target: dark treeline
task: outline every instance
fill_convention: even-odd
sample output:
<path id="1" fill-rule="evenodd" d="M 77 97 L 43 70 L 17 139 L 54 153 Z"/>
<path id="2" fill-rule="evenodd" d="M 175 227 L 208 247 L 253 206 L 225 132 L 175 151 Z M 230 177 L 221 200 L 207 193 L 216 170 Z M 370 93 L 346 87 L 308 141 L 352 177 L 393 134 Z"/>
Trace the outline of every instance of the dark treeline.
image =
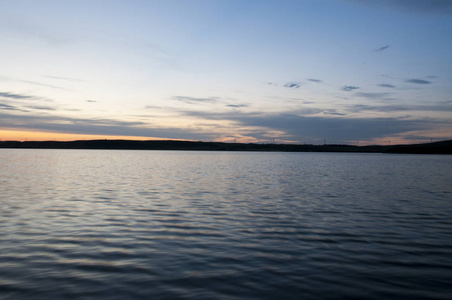
<path id="1" fill-rule="evenodd" d="M 376 153 L 402 153 L 425 154 L 452 154 L 452 140 L 430 143 L 406 145 L 393 145 L 381 146 L 377 145 L 367 146 L 339 145 L 327 144 L 328 145 L 292 144 L 273 144 L 239 143 L 203 142 L 166 140 L 154 141 L 114 140 L 79 140 L 77 141 L 26 141 L 22 142 L 16 141 L 4 141 L 0 142 L 0 148 L 17 148 L 50 149 L 106 149 L 151 150 L 185 150 L 208 151 L 268 151 L 291 152 L 353 152 Z"/>

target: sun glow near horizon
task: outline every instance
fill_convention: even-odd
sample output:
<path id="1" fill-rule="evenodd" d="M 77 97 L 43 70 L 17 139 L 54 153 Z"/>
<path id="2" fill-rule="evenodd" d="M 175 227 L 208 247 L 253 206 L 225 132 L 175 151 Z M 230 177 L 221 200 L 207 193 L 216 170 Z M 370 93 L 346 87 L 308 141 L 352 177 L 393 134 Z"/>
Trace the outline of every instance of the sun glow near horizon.
<path id="1" fill-rule="evenodd" d="M 117 139 L 132 140 L 165 140 L 165 138 L 149 137 L 127 136 L 101 135 L 91 135 L 83 134 L 63 133 L 47 132 L 29 131 L 0 130 L 0 140 L 3 141 L 62 141 L 85 140 L 95 140 L 102 139 L 113 140 Z"/>

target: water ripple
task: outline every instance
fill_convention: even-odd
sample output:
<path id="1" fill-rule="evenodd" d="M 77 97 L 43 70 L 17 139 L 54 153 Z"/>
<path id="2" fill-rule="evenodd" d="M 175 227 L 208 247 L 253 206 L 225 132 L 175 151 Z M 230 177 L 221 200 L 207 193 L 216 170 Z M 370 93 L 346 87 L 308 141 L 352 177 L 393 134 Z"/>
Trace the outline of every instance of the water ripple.
<path id="1" fill-rule="evenodd" d="M 450 183 L 452 158 L 447 156 L 275 153 L 168 152 L 148 151 L 2 150 L 0 230 L 0 299 L 98 299 L 276 299 L 379 299 L 386 298 L 409 299 L 449 299 L 452 274 L 452 208 Z"/>

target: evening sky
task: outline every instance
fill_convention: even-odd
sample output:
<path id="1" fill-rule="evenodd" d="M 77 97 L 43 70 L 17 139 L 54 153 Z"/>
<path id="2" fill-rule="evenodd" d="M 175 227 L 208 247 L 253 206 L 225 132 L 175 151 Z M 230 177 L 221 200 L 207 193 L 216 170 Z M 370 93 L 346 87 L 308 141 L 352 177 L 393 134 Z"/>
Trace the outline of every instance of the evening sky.
<path id="1" fill-rule="evenodd" d="M 2 58 L 0 73 L 0 139 L 158 138 L 216 141 L 321 143 L 391 143 L 419 142 L 452 138 L 452 1 L 430 0 L 304 0 L 290 1 L 244 0 L 86 1 L 15 0 L 0 2 L 0 51 Z"/>

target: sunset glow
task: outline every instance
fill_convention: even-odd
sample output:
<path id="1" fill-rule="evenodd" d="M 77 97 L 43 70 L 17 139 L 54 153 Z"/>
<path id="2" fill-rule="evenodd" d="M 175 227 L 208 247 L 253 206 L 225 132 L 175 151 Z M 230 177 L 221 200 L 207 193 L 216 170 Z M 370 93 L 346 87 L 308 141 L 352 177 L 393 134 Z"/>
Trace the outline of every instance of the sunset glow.
<path id="1" fill-rule="evenodd" d="M 20 131 L 4 130 L 0 130 L 0 136 L 2 137 L 1 141 L 13 141 L 11 140 L 20 141 L 49 141 L 53 140 L 64 141 L 83 140 L 109 139 L 117 139 L 140 140 L 161 140 L 161 138 L 140 137 L 128 136 L 106 136 L 94 135 L 72 134 L 66 134 L 51 132 Z"/>

